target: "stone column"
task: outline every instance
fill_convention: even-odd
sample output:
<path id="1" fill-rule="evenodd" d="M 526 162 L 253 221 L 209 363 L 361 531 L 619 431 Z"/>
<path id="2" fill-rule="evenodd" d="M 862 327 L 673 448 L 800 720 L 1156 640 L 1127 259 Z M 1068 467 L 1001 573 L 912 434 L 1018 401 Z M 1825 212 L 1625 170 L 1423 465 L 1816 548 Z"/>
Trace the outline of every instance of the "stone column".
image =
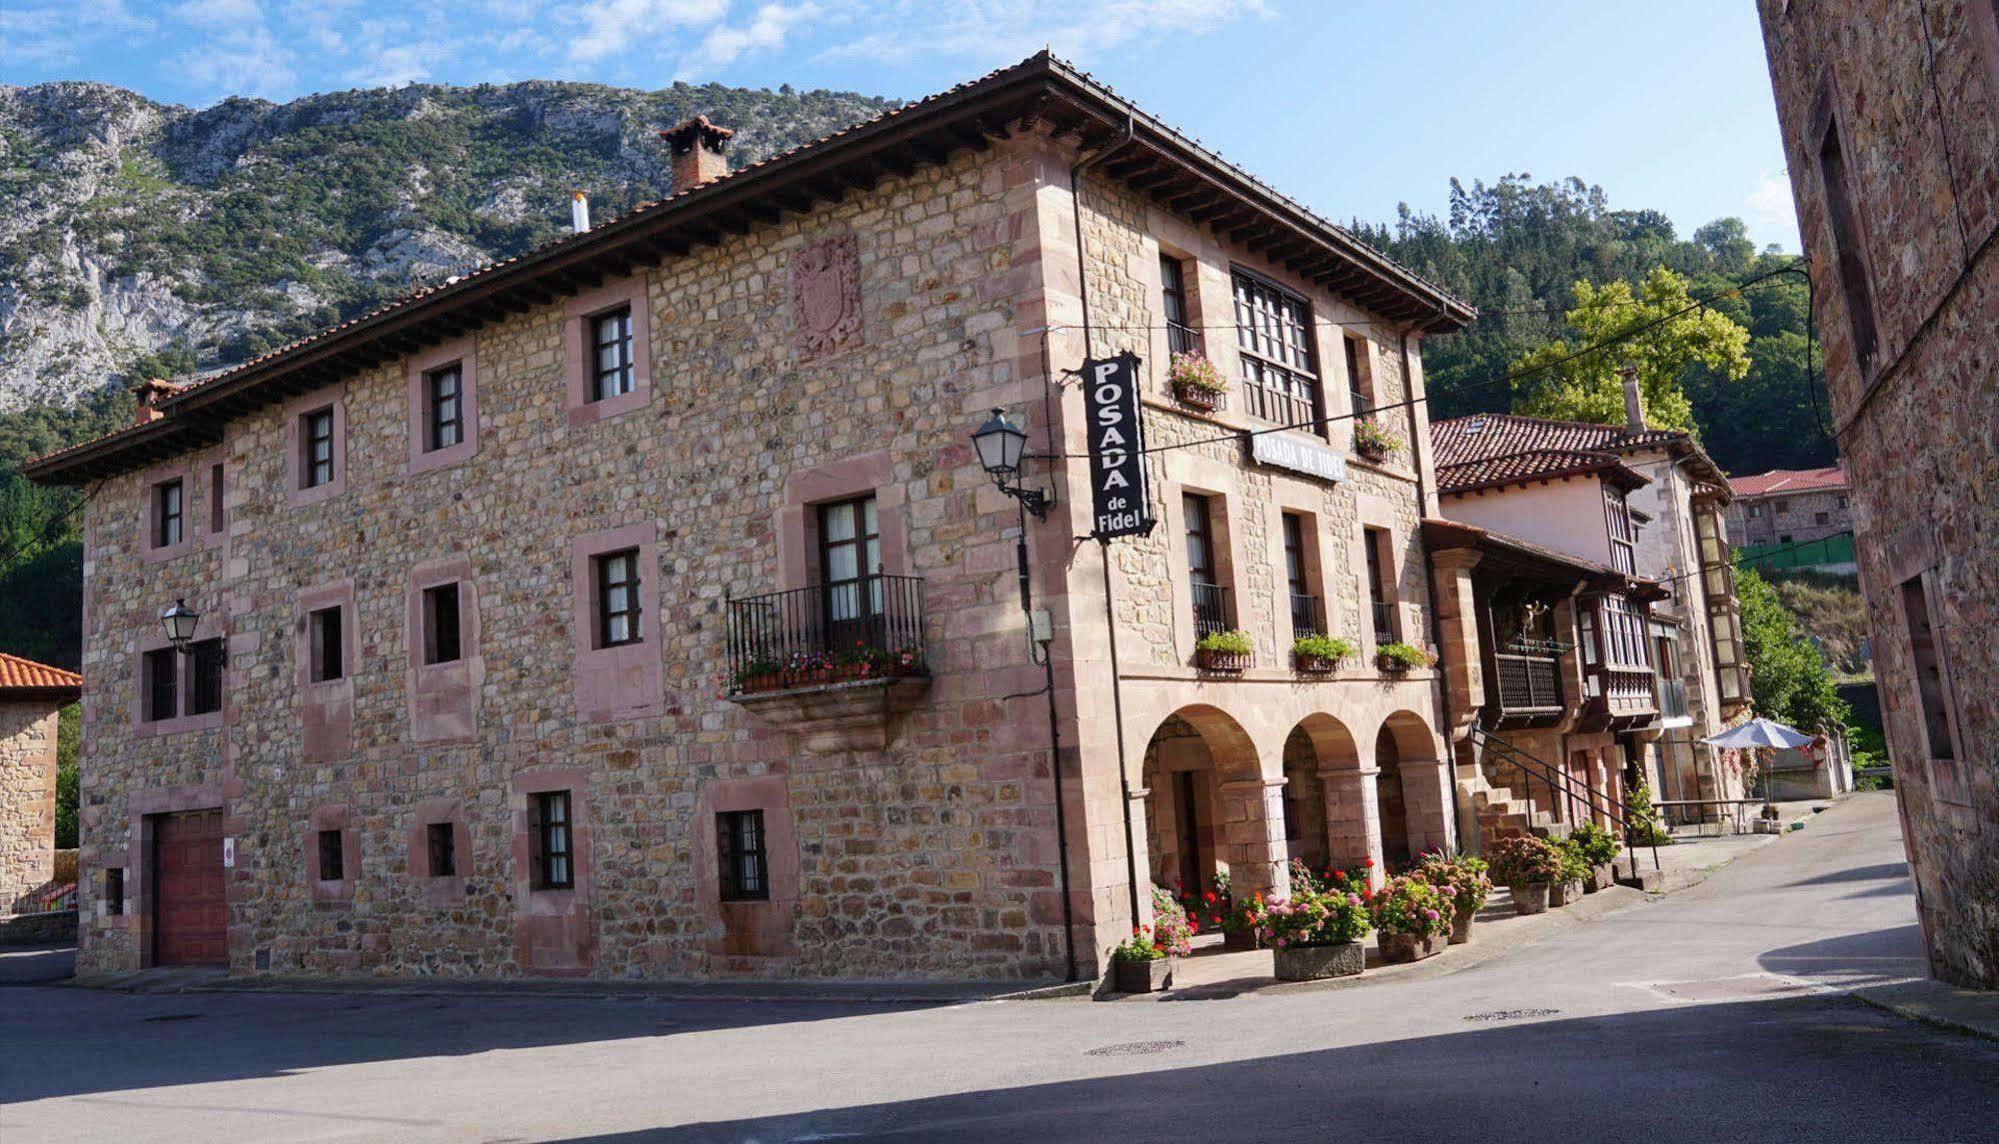
<path id="1" fill-rule="evenodd" d="M 1232 892 L 1239 897 L 1247 893 L 1263 892 L 1266 897 L 1288 896 L 1288 850 L 1283 827 L 1282 790 L 1286 779 L 1254 779 L 1227 780 L 1218 784 L 1219 820 L 1216 825 L 1219 855 L 1230 867 Z"/>
<path id="2" fill-rule="evenodd" d="M 1330 860 L 1333 866 L 1346 869 L 1367 868 L 1370 872 L 1370 883 L 1378 887 L 1382 881 L 1384 856 L 1379 819 L 1378 796 L 1375 780 L 1379 772 L 1377 768 L 1369 766 L 1322 773 Z"/>
<path id="3" fill-rule="evenodd" d="M 1449 767 L 1440 759 L 1404 761 L 1400 766 L 1404 795 L 1405 815 L 1410 836 L 1409 841 L 1413 854 L 1435 848 L 1448 853 L 1455 849 L 1455 834 L 1453 821 L 1454 789 Z"/>
<path id="4" fill-rule="evenodd" d="M 1137 881 L 1138 917 L 1132 920 L 1132 926 L 1151 926 L 1153 919 L 1152 911 L 1150 841 L 1147 830 L 1146 813 L 1147 798 L 1151 793 L 1150 788 L 1132 787 L 1129 793 L 1126 810 L 1131 832 L 1132 857 L 1131 862 Z"/>
<path id="5" fill-rule="evenodd" d="M 1481 555 L 1472 549 L 1444 549 L 1431 552 L 1431 563 L 1437 591 L 1437 641 L 1445 682 L 1445 698 L 1449 721 L 1448 735 L 1453 741 L 1468 734 L 1486 701 L 1472 572 Z"/>

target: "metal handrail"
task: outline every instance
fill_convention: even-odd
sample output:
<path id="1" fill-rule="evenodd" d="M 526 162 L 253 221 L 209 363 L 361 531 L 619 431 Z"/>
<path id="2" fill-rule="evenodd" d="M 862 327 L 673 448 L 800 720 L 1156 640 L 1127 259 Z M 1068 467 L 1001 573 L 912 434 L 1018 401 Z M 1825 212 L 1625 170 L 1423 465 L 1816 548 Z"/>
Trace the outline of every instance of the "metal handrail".
<path id="1" fill-rule="evenodd" d="M 1600 798 L 1593 782 L 1585 778 L 1585 791 L 1578 795 L 1572 781 L 1557 767 L 1475 726 L 1471 729 L 1471 740 L 1479 749 L 1494 751 L 1528 776 L 1528 801 L 1531 821 L 1533 779 L 1538 777 L 1549 792 L 1551 810 L 1557 809 L 1556 796 L 1558 789 L 1569 811 L 1567 820 L 1573 822 L 1575 804 L 1579 799 L 1593 811 L 1602 811 L 1623 836 L 1627 847 L 1627 859 L 1634 873 L 1636 868 L 1634 831 L 1623 808 L 1612 804 L 1606 794 Z M 1656 839 L 1650 844 L 1655 870 L 1661 868 Z"/>
<path id="2" fill-rule="evenodd" d="M 727 650 L 731 690 L 742 690 L 747 681 L 768 680 L 787 685 L 814 681 L 830 672 L 866 669 L 865 674 L 912 674 L 925 670 L 924 583 L 921 577 L 877 574 L 829 585 L 819 585 L 727 600 Z"/>
<path id="3" fill-rule="evenodd" d="M 1228 587 L 1197 581 L 1191 583 L 1190 590 L 1196 638 L 1230 630 L 1227 612 Z"/>
<path id="4" fill-rule="evenodd" d="M 1320 618 L 1320 600 L 1317 595 L 1294 594 L 1290 595 L 1292 624 L 1294 636 L 1325 634 L 1323 624 Z"/>

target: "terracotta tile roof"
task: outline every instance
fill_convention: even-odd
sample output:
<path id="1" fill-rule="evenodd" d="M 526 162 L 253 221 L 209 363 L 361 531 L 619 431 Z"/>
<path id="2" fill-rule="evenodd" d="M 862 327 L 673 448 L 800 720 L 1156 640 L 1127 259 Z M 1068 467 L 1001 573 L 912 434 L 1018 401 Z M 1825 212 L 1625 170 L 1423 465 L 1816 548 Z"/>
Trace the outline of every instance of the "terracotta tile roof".
<path id="1" fill-rule="evenodd" d="M 0 651 L 0 694 L 11 692 L 80 692 L 83 680 L 77 674 Z"/>
<path id="2" fill-rule="evenodd" d="M 1506 414 L 1481 414 L 1434 423 L 1430 426 L 1440 493 L 1451 494 L 1518 483 L 1603 472 L 1630 488 L 1649 482 L 1626 465 L 1618 455 L 1619 449 L 1672 443 L 1689 439 L 1686 433 L 1664 430 L 1648 430 L 1636 433 L 1622 427 L 1529 418 Z"/>
<path id="3" fill-rule="evenodd" d="M 1780 493 L 1798 493 L 1826 490 L 1846 490 L 1849 486 L 1842 467 L 1836 466 L 1803 470 L 1773 470 L 1763 473 L 1729 478 L 1729 483 L 1738 497 L 1752 497 Z"/>

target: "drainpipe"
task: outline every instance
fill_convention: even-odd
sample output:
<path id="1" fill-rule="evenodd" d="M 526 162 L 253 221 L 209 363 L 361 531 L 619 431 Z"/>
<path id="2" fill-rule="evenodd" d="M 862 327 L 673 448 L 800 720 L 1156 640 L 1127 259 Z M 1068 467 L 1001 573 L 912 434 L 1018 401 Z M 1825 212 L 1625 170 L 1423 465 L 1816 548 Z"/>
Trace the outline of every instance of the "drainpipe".
<path id="1" fill-rule="evenodd" d="M 1440 609 L 1434 569 L 1429 559 L 1427 541 L 1421 540 L 1421 520 L 1427 515 L 1427 487 L 1423 473 L 1424 439 L 1428 434 L 1417 432 L 1416 402 L 1413 387 L 1414 376 L 1409 348 L 1409 327 L 1403 326 L 1399 333 L 1398 350 L 1405 390 L 1408 394 L 1408 413 L 1412 467 L 1415 474 L 1419 506 L 1417 535 L 1422 546 L 1427 599 L 1430 612 L 1429 631 L 1438 644 L 1441 659 Z M 1443 761 L 1448 769 L 1450 806 L 1458 853 L 1466 853 L 1463 816 L 1459 804 L 1456 773 L 1456 743 L 1447 740 L 1446 756 Z M 1433 700 L 1440 727 L 1452 727 L 1443 675 L 1432 675 Z"/>

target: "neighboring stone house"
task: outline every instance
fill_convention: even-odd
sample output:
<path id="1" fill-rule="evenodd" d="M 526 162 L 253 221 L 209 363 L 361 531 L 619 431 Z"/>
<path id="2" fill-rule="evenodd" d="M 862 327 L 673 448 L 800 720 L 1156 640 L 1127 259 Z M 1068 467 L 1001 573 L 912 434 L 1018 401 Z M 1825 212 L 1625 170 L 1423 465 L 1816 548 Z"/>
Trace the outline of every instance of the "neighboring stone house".
<path id="1" fill-rule="evenodd" d="M 0 652 L 0 915 L 40 907 L 33 895 L 48 888 L 54 874 L 57 773 L 58 716 L 60 709 L 79 700 L 82 680 L 73 673 Z"/>
<path id="2" fill-rule="evenodd" d="M 1999 258 L 1991 250 L 1999 225 L 1999 21 L 1990 2 L 1961 0 L 1896 5 L 1759 0 L 1766 46 L 1805 250 L 1810 257 L 1832 425 L 1851 486 L 1853 531 L 1904 835 L 1933 974 L 1953 982 L 1999 988 L 1999 642 L 1999 435 Z"/>
<path id="3" fill-rule="evenodd" d="M 1735 498 L 1727 506 L 1726 519 L 1730 543 L 1737 548 L 1754 545 L 1803 543 L 1853 532 L 1849 487 L 1842 467 L 1836 466 L 1805 470 L 1778 470 L 1728 479 Z"/>
<path id="4" fill-rule="evenodd" d="M 1644 587 L 1595 588 L 1594 597 L 1627 596 L 1621 659 L 1615 626 L 1600 618 L 1581 634 L 1585 667 L 1595 661 L 1615 670 L 1592 694 L 1618 685 L 1646 703 L 1643 716 L 1593 728 L 1594 738 L 1576 739 L 1576 723 L 1560 720 L 1547 724 L 1567 736 L 1559 743 L 1543 738 L 1544 760 L 1554 766 L 1581 754 L 1605 763 L 1632 764 L 1659 802 L 1688 804 L 1670 809 L 1671 818 L 1712 816 L 1694 802 L 1742 797 L 1742 776 L 1723 757 L 1699 742 L 1747 710 L 1751 696 L 1721 512 L 1729 494 L 1726 480 L 1688 433 L 1648 428 L 1635 410 L 1629 425 L 1610 426 L 1482 414 L 1433 424 L 1443 517 L 1604 567 Z M 1551 604 L 1546 569 L 1532 599 Z M 1554 622 L 1583 624 L 1587 609 L 1573 621 L 1551 611 Z M 1471 707 L 1452 704 L 1461 725 Z M 1480 546 L 1457 538 L 1452 546 L 1475 551 Z"/>
<path id="5" fill-rule="evenodd" d="M 675 162 L 672 198 L 409 298 L 197 384 L 142 392 L 139 425 L 28 465 L 34 479 L 85 486 L 85 879 L 79 959 L 86 976 L 175 961 L 226 964 L 233 973 L 1046 979 L 1100 971 L 1106 951 L 1149 914 L 1154 880 L 1282 891 L 1293 850 L 1359 864 L 1455 840 L 1436 675 L 1376 667 L 1374 645 L 1433 642 L 1420 519 L 1434 514 L 1420 340 L 1471 321 L 1470 309 L 1044 54 L 746 169 L 726 172 L 727 130 L 698 119 L 666 133 Z M 1128 349 L 1140 356 L 1151 533 L 1095 545 L 1080 366 Z M 1011 481 L 1055 496 L 1049 520 L 1030 518 L 981 466 L 969 435 L 998 406 L 1025 427 L 1035 456 Z M 1169 352 L 1201 349 L 1233 384 L 1220 409 L 1168 384 Z M 1327 674 L 1293 669 L 1291 641 L 1305 629 L 1342 634 L 1363 649 Z M 1384 459 L 1355 456 L 1348 424 L 1358 401 L 1404 444 Z M 1251 663 L 1209 663 L 1195 641 L 1220 628 L 1247 633 Z M 178 599 L 200 619 L 177 650 L 159 616 Z M 97 892 L 118 871 L 124 900 Z"/>

